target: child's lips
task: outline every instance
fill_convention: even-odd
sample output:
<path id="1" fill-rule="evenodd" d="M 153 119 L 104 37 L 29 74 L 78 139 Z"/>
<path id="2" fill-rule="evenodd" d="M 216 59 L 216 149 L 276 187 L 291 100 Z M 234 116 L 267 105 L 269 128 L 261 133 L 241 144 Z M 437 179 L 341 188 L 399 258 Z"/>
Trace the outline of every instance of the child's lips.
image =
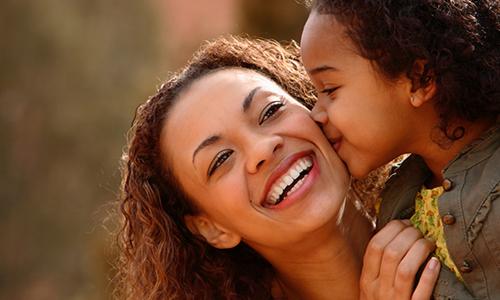
<path id="1" fill-rule="evenodd" d="M 331 145 L 335 151 L 338 151 L 340 147 L 341 139 L 339 138 L 335 139 L 329 139 L 329 141 Z"/>

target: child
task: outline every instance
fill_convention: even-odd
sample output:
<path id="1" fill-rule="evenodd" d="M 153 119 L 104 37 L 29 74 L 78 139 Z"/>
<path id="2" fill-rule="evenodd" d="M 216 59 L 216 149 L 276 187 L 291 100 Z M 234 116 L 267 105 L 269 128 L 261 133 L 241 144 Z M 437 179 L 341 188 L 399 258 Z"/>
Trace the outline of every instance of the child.
<path id="1" fill-rule="evenodd" d="M 339 1 L 317 0 L 312 3 L 312 12 L 304 28 L 301 42 L 303 62 L 318 92 L 319 100 L 312 112 L 313 118 L 321 125 L 331 144 L 347 165 L 350 172 L 355 178 L 362 178 L 372 170 L 405 153 L 412 153 L 394 172 L 382 193 L 378 221 L 379 229 L 393 219 L 411 218 L 412 224 L 423 232 L 424 236 L 436 239 L 438 246 L 435 255 L 444 263 L 434 294 L 435 299 L 499 299 L 500 294 L 500 206 L 495 200 L 500 198 L 500 11 L 499 1 L 436 0 L 386 1 Z"/>

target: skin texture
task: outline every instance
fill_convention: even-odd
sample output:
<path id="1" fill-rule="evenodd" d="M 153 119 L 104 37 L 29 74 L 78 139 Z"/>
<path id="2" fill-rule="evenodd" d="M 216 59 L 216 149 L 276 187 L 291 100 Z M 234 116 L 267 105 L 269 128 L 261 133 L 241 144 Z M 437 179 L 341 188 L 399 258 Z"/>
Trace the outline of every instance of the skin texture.
<path id="1" fill-rule="evenodd" d="M 278 247 L 302 240 L 305 234 L 327 224 L 340 209 L 349 183 L 349 177 L 343 163 L 333 151 L 321 131 L 309 115 L 309 111 L 271 81 L 256 73 L 244 70 L 228 69 L 209 75 L 195 83 L 179 100 L 165 126 L 165 135 L 180 142 L 164 144 L 166 155 L 173 164 L 173 169 L 182 186 L 196 202 L 202 212 L 199 218 L 211 223 L 220 233 L 215 240 L 224 240 L 215 247 L 227 248 L 234 247 L 241 239 L 255 249 L 263 247 Z M 267 208 L 262 201 L 268 194 L 273 178 L 287 172 L 290 164 L 305 156 L 312 157 L 318 167 L 299 189 L 278 205 Z M 221 136 L 217 141 L 197 151 L 199 144 L 213 136 Z M 245 113 L 243 106 L 244 99 L 255 90 L 251 104 Z M 220 166 L 209 176 L 209 170 L 218 157 Z M 284 106 L 275 106 L 283 101 Z"/>

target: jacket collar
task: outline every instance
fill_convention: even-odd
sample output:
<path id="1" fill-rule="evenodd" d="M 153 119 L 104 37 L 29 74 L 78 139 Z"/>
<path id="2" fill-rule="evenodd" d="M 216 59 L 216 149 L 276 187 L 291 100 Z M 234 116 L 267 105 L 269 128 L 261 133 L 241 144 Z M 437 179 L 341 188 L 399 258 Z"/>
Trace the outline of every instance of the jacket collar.
<path id="1" fill-rule="evenodd" d="M 491 156 L 500 146 L 500 117 L 498 117 L 496 123 L 484 132 L 479 138 L 475 140 L 458 152 L 458 155 L 448 163 L 442 171 L 443 175 L 446 173 L 453 173 L 462 171 L 468 169 Z"/>

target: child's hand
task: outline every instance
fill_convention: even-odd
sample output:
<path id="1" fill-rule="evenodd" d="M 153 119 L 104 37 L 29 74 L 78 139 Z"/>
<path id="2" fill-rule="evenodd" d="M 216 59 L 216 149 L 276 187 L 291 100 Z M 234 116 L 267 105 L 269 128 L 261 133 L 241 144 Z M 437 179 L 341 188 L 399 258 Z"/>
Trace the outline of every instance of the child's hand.
<path id="1" fill-rule="evenodd" d="M 392 299 L 430 300 L 435 283 L 439 274 L 440 262 L 434 257 L 429 260 L 422 274 L 416 289 L 414 291 L 415 278 L 420 266 L 424 263 L 428 256 L 436 247 L 434 242 L 423 238 L 419 230 L 411 226 L 408 221 L 395 220 L 389 223 L 373 237 L 368 246 L 365 254 L 360 282 L 360 299 L 365 300 Z"/>

